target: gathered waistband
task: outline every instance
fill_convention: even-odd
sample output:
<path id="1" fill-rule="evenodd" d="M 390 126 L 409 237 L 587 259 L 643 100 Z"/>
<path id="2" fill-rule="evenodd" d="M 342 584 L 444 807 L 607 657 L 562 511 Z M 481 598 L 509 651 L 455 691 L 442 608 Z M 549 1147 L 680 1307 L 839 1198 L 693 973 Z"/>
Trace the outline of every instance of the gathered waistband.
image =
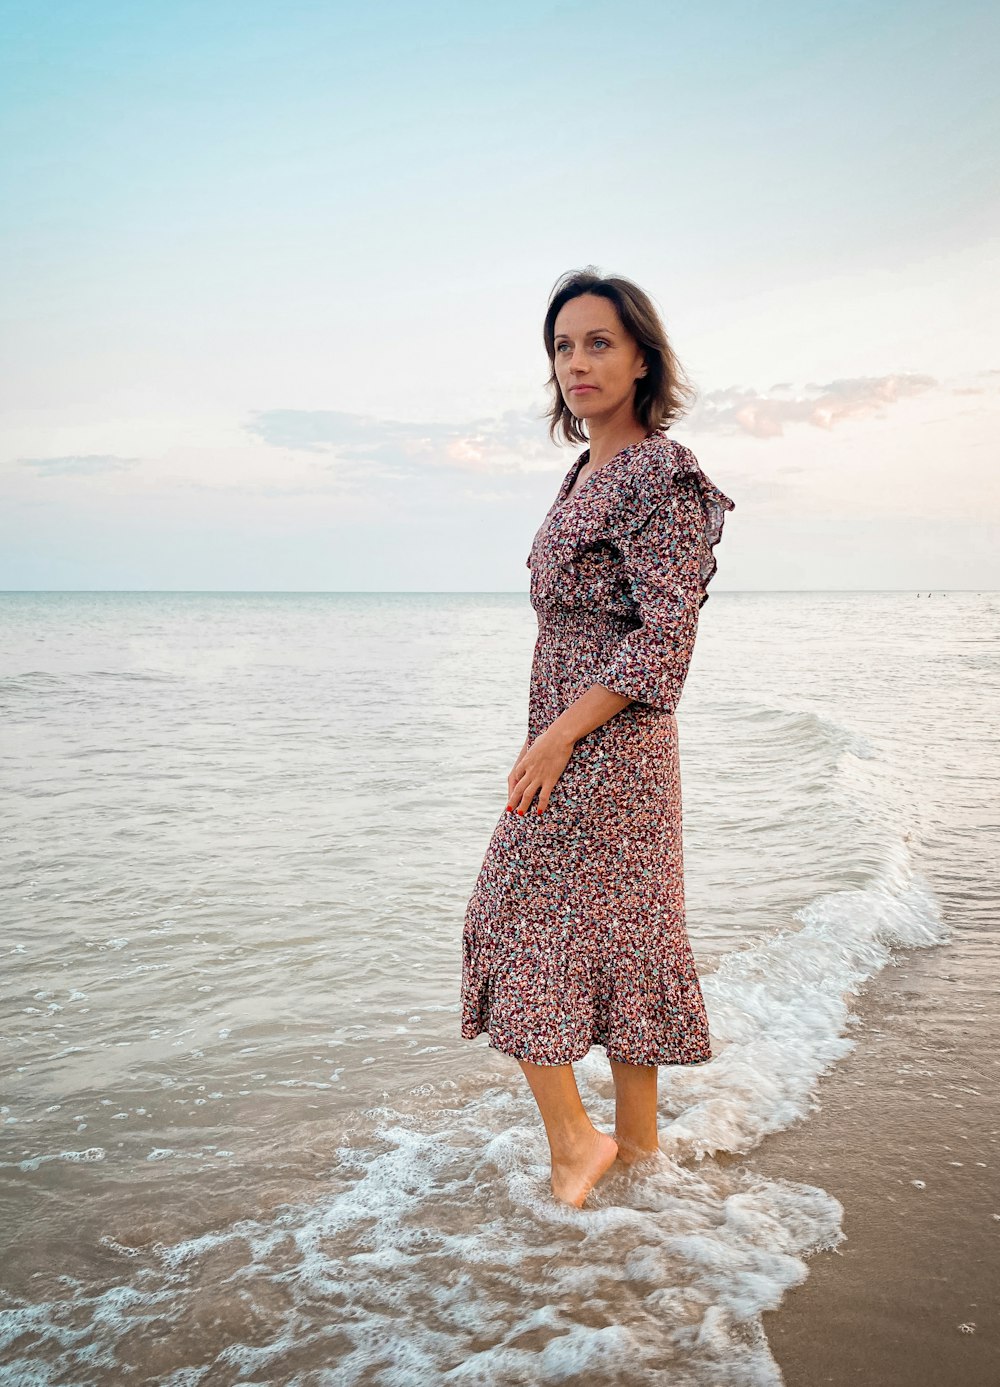
<path id="1" fill-rule="evenodd" d="M 539 632 L 587 631 L 601 634 L 624 635 L 637 628 L 637 623 L 589 609 L 560 606 L 547 606 L 535 609 Z"/>

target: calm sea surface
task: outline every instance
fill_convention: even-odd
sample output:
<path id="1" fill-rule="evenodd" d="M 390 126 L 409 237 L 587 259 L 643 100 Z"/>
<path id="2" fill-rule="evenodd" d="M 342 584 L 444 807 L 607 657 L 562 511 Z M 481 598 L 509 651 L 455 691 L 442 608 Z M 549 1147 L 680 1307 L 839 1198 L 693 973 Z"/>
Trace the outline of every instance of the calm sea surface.
<path id="1" fill-rule="evenodd" d="M 782 1381 L 758 1319 L 808 1274 L 809 1253 L 840 1241 L 843 1207 L 823 1189 L 755 1174 L 747 1158 L 767 1135 L 808 1117 L 818 1077 L 857 1044 L 850 1032 L 864 983 L 907 950 L 959 943 L 961 967 L 996 966 L 1000 594 L 966 593 L 735 594 L 712 590 L 679 713 L 688 919 L 717 1053 L 708 1066 L 660 1069 L 662 1157 L 651 1169 L 611 1176 L 579 1212 L 550 1199 L 545 1133 L 517 1062 L 458 1035 L 462 918 L 524 734 L 535 619 L 526 595 L 0 593 L 0 1221 L 0 1383 L 103 1383 L 520 1384 L 773 1384 Z M 576 1066 L 582 1094 L 597 1124 L 612 1128 L 613 1094 L 603 1049 Z"/>

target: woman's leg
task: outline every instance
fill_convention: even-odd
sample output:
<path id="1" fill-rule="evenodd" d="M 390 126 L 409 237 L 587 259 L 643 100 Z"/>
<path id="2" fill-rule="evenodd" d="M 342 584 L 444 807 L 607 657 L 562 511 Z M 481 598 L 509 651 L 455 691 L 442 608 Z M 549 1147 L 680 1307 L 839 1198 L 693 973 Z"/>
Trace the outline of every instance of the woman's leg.
<path id="1" fill-rule="evenodd" d="M 619 1145 L 619 1159 L 626 1164 L 659 1149 L 657 1126 L 657 1090 L 658 1066 L 640 1066 L 610 1060 L 616 1095 L 615 1139 Z"/>
<path id="2" fill-rule="evenodd" d="M 593 1186 L 614 1162 L 618 1153 L 617 1144 L 611 1136 L 595 1129 L 582 1104 L 572 1065 L 539 1065 L 519 1060 L 540 1111 L 550 1146 L 552 1172 L 551 1183 L 553 1195 L 580 1208 Z"/>

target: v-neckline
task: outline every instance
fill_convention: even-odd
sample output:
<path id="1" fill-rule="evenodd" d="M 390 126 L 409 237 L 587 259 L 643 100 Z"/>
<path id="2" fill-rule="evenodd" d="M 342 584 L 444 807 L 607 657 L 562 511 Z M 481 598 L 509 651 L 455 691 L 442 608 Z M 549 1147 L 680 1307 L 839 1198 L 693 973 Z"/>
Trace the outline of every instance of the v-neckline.
<path id="1" fill-rule="evenodd" d="M 568 475 L 568 487 L 564 480 L 564 490 L 558 502 L 561 506 L 576 502 L 580 491 L 584 490 L 592 481 L 620 458 L 647 443 L 658 430 L 651 430 L 642 440 L 628 445 L 610 458 L 590 475 L 572 495 L 576 481 L 585 459 L 589 460 L 590 450 L 589 446 L 579 457 Z"/>

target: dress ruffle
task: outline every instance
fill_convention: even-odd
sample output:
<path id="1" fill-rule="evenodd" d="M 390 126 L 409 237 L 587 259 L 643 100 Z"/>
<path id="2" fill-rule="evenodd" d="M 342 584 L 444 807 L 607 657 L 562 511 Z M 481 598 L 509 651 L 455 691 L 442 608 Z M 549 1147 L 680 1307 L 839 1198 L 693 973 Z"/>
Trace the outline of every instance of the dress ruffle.
<path id="1" fill-rule="evenodd" d="M 662 436 L 662 468 L 645 468 L 635 476 L 627 478 L 623 490 L 623 527 L 628 536 L 635 536 L 648 524 L 659 509 L 671 502 L 672 489 L 681 485 L 697 494 L 704 518 L 704 546 L 700 561 L 700 594 L 699 609 L 708 599 L 707 588 L 718 567 L 714 550 L 722 538 L 726 512 L 735 509 L 735 502 L 708 478 L 691 449 L 675 440 Z"/>

